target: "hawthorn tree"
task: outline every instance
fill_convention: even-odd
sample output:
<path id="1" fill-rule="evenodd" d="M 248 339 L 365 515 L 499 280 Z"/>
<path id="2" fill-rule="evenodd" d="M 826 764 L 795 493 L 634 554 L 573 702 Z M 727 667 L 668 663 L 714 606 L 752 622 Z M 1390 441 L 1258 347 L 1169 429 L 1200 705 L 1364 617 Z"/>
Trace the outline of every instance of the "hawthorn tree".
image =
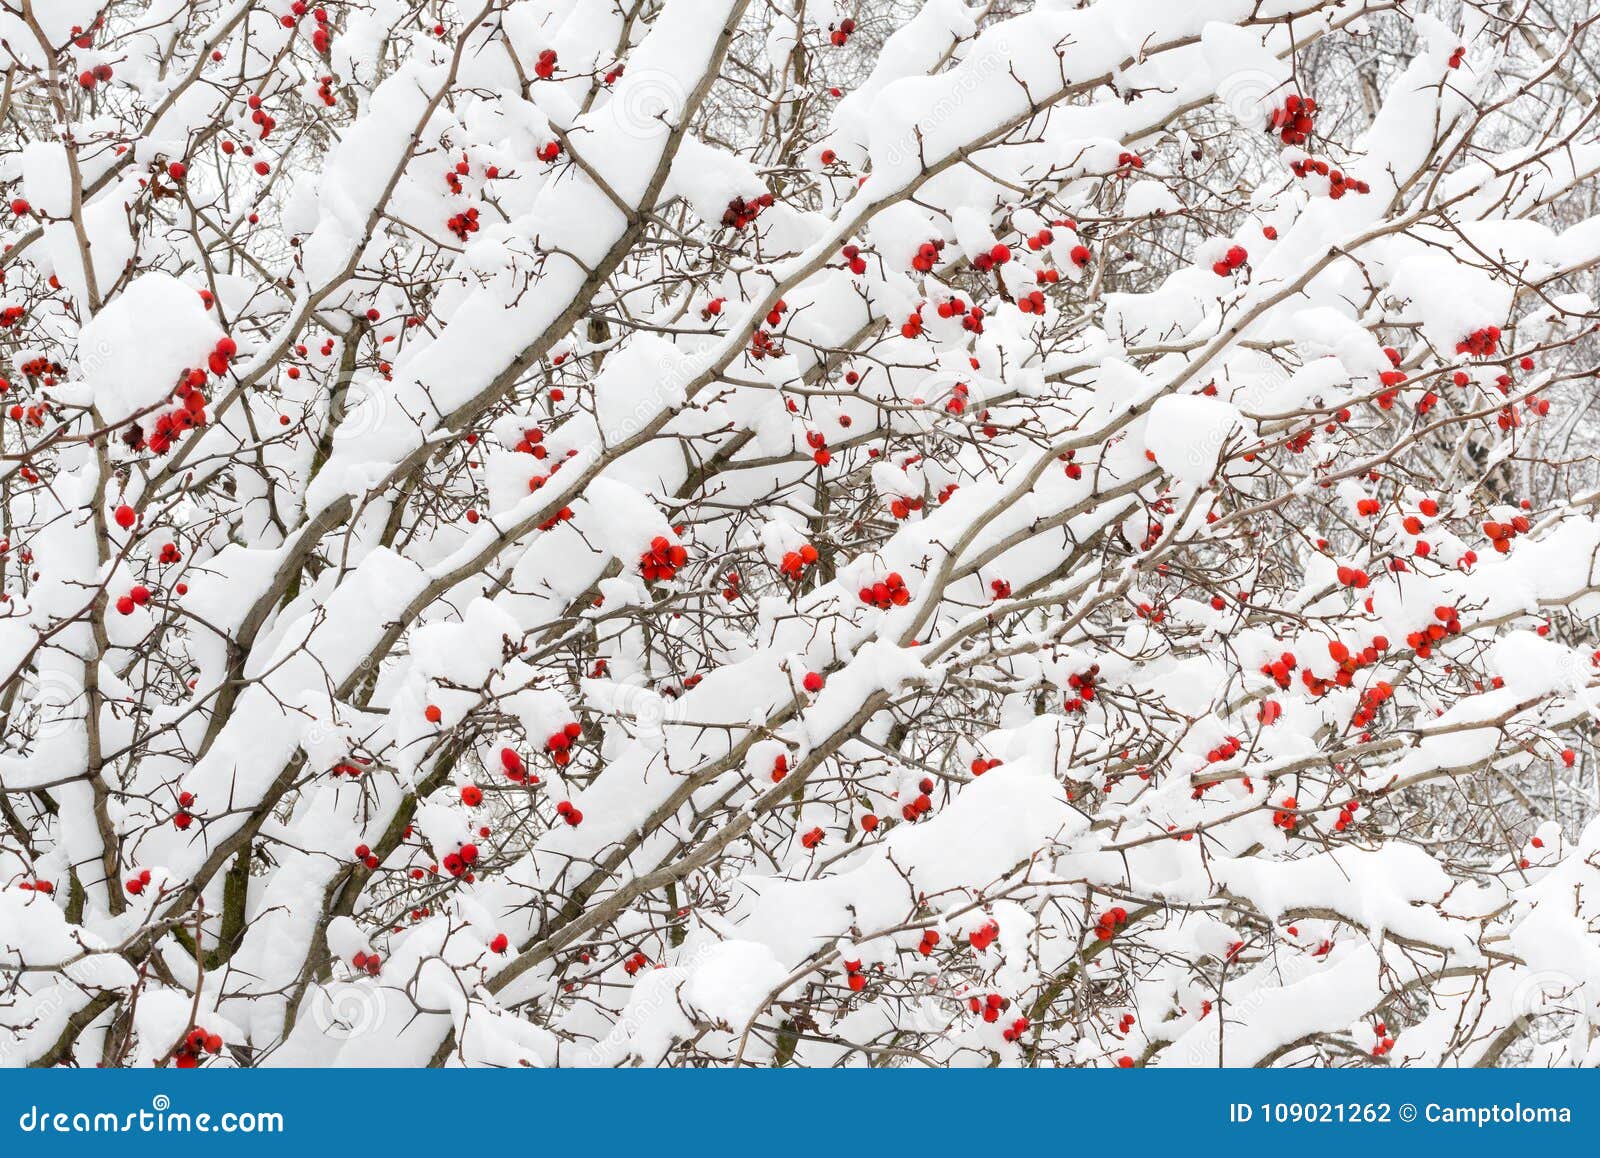
<path id="1" fill-rule="evenodd" d="M 1600 695 L 1600 472 L 1595 465 L 1600 142 L 1592 12 L 1578 0 L 1171 0 L 965 4 L 957 0 L 0 0 L 3 424 L 0 428 L 0 1061 L 33 1065 L 1576 1065 L 1600 1063 L 1600 840 L 1591 736 Z"/>

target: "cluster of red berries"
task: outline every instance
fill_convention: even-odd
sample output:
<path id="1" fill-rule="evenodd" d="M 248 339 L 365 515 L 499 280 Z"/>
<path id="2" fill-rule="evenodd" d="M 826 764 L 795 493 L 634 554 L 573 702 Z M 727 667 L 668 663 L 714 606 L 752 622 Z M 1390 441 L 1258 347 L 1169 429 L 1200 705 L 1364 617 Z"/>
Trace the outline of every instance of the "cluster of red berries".
<path id="1" fill-rule="evenodd" d="M 741 581 L 738 571 L 731 570 L 726 573 L 725 579 L 726 583 L 722 591 L 723 598 L 730 603 L 736 601 L 741 594 L 740 585 Z"/>
<path id="2" fill-rule="evenodd" d="M 1531 528 L 1531 522 L 1526 516 L 1518 515 L 1506 522 L 1486 521 L 1482 528 L 1496 552 L 1504 554 L 1509 552 L 1511 542 L 1518 534 L 1525 533 Z"/>
<path id="3" fill-rule="evenodd" d="M 1029 1027 L 1031 1022 L 1025 1017 L 1018 1017 L 1004 1031 L 1002 1036 L 1006 1042 L 1013 1042 L 1019 1040 Z"/>
<path id="4" fill-rule="evenodd" d="M 1418 657 L 1424 659 L 1429 658 L 1433 644 L 1460 633 L 1462 629 L 1456 608 L 1446 605 L 1439 605 L 1434 610 L 1435 622 L 1420 630 L 1408 634 L 1407 642 L 1415 651 Z"/>
<path id="5" fill-rule="evenodd" d="M 914 822 L 932 810 L 931 792 L 934 786 L 932 778 L 924 777 L 918 783 L 919 793 L 911 800 L 902 806 L 901 813 L 905 820 L 909 822 Z"/>
<path id="6" fill-rule="evenodd" d="M 313 48 L 319 55 L 327 56 L 331 48 L 331 36 L 328 25 L 328 14 L 325 8 L 319 6 L 311 12 L 317 26 L 313 31 L 312 38 Z M 304 7 L 303 0 L 296 0 L 296 8 L 303 13 Z"/>
<path id="7" fill-rule="evenodd" d="M 119 614 L 124 616 L 131 615 L 136 607 L 146 605 L 152 597 L 152 593 L 149 588 L 141 584 L 135 584 L 128 593 L 118 598 L 115 602 L 115 608 Z"/>
<path id="8" fill-rule="evenodd" d="M 1045 298 L 1042 291 L 1035 290 L 1019 296 L 1017 300 L 1018 309 L 1024 314 L 1043 315 L 1045 311 Z"/>
<path id="9" fill-rule="evenodd" d="M 43 378 L 43 385 L 49 386 L 54 385 L 55 377 L 66 373 L 62 365 L 45 357 L 40 356 L 21 364 L 19 368 L 23 375 L 32 378 Z"/>
<path id="10" fill-rule="evenodd" d="M 649 966 L 649 960 L 643 952 L 636 951 L 624 961 L 624 969 L 630 976 Z"/>
<path id="11" fill-rule="evenodd" d="M 1341 832 L 1345 830 L 1353 823 L 1355 813 L 1358 808 L 1358 802 L 1353 799 L 1342 806 L 1334 827 L 1336 831 Z"/>
<path id="12" fill-rule="evenodd" d="M 1102 942 L 1109 942 L 1126 926 L 1128 919 L 1127 911 L 1122 906 L 1116 906 L 1101 914 L 1097 921 L 1096 930 L 1096 939 Z"/>
<path id="13" fill-rule="evenodd" d="M 1026 237 L 1025 243 L 1030 251 L 1037 252 L 1053 242 L 1054 236 L 1053 230 L 1047 227 L 1042 229 L 1036 234 Z"/>
<path id="14" fill-rule="evenodd" d="M 866 979 L 862 972 L 862 962 L 858 959 L 843 961 L 846 974 L 848 987 L 854 992 L 861 992 L 866 986 Z"/>
<path id="15" fill-rule="evenodd" d="M 1377 1040 L 1371 1051 L 1371 1057 L 1380 1058 L 1391 1052 L 1395 1044 L 1394 1038 L 1387 1036 L 1385 1023 L 1379 1022 L 1372 1027 Z M 1456 67 L 1457 57 L 1453 56 L 1451 67 Z M 1458 53 L 1465 51 L 1458 49 Z"/>
<path id="16" fill-rule="evenodd" d="M 995 268 L 1009 263 L 1012 257 L 1011 249 L 1005 244 L 998 243 L 989 250 L 979 254 L 973 259 L 972 264 L 975 270 L 979 272 L 987 272 Z"/>
<path id="17" fill-rule="evenodd" d="M 781 782 L 787 775 L 789 767 L 786 753 L 779 753 L 774 760 L 770 775 L 771 780 L 775 783 Z"/>
<path id="18" fill-rule="evenodd" d="M 854 244 L 847 244 L 842 248 L 841 253 L 851 273 L 859 276 L 866 272 L 867 264 L 862 256 L 860 247 Z"/>
<path id="19" fill-rule="evenodd" d="M 1298 93 L 1291 93 L 1285 99 L 1283 105 L 1272 110 L 1266 131 L 1276 133 L 1284 144 L 1294 146 L 1304 145 L 1314 128 L 1314 115 L 1316 111 L 1316 102 L 1310 98 L 1302 98 Z"/>
<path id="20" fill-rule="evenodd" d="M 524 430 L 520 439 L 513 447 L 513 452 L 530 454 L 539 460 L 547 457 L 548 449 L 542 445 L 545 435 L 543 430 L 538 427 L 532 427 Z"/>
<path id="21" fill-rule="evenodd" d="M 1358 589 L 1365 589 L 1370 584 L 1370 577 L 1365 570 L 1343 565 L 1336 567 L 1336 578 L 1339 584 L 1343 586 Z"/>
<path id="22" fill-rule="evenodd" d="M 943 239 L 934 239 L 920 244 L 912 258 L 910 264 L 913 270 L 924 273 L 932 271 L 946 243 Z"/>
<path id="23" fill-rule="evenodd" d="M 997 601 L 1009 598 L 1012 593 L 1012 585 L 1005 579 L 994 579 L 989 583 L 993 601 Z"/>
<path id="24" fill-rule="evenodd" d="M 1353 652 L 1347 644 L 1337 640 L 1328 642 L 1328 652 L 1336 667 L 1333 677 L 1326 679 L 1317 676 L 1309 668 L 1302 671 L 1302 681 L 1313 698 L 1320 697 L 1335 687 L 1353 687 L 1355 673 L 1362 668 L 1376 663 L 1379 656 L 1389 648 L 1388 638 L 1379 634 L 1373 638 L 1371 643 L 1358 652 Z"/>
<path id="25" fill-rule="evenodd" d="M 906 520 L 911 513 L 921 511 L 924 506 L 924 500 L 920 498 L 913 498 L 895 497 L 889 504 L 890 513 L 896 520 Z"/>
<path id="26" fill-rule="evenodd" d="M 930 956 L 941 940 L 941 935 L 935 930 L 929 929 L 924 931 L 920 942 L 917 948 L 917 952 L 924 957 Z"/>
<path id="27" fill-rule="evenodd" d="M 1452 69 L 1458 69 L 1463 62 L 1466 54 L 1466 50 L 1464 46 L 1458 46 L 1452 53 L 1447 62 L 1447 66 Z"/>
<path id="28" fill-rule="evenodd" d="M 175 827 L 180 830 L 187 830 L 192 824 L 194 817 L 191 811 L 195 801 L 193 793 L 184 791 L 179 793 L 178 802 L 178 811 L 174 814 L 173 821 Z"/>
<path id="29" fill-rule="evenodd" d="M 352 757 L 351 760 L 335 764 L 330 770 L 330 775 L 337 777 L 341 775 L 347 775 L 352 779 L 358 779 L 365 771 L 364 765 L 370 762 L 360 757 Z"/>
<path id="30" fill-rule="evenodd" d="M 1297 668 L 1297 660 L 1291 652 L 1283 652 L 1277 660 L 1263 664 L 1260 669 L 1261 674 L 1271 677 L 1280 688 L 1286 690 L 1291 686 L 1289 672 Z"/>
<path id="31" fill-rule="evenodd" d="M 1097 692 L 1097 681 L 1100 665 L 1096 663 L 1083 671 L 1073 673 L 1068 676 L 1068 687 L 1074 694 L 1068 697 L 1064 704 L 1064 710 L 1070 712 L 1083 711 L 1087 703 L 1095 699 Z"/>
<path id="32" fill-rule="evenodd" d="M 260 128 L 260 139 L 265 140 L 275 128 L 276 121 L 263 107 L 263 100 L 259 95 L 253 94 L 246 101 L 251 112 L 250 121 Z M 257 172 L 264 175 L 267 170 L 266 162 L 258 162 L 255 167 Z M 245 149 L 246 155 L 254 155 L 252 150 L 248 145 Z"/>
<path id="33" fill-rule="evenodd" d="M 561 730 L 551 734 L 546 740 L 545 749 L 556 766 L 563 767 L 570 763 L 571 754 L 570 750 L 573 743 L 582 736 L 582 725 L 574 720 L 565 725 Z"/>
<path id="34" fill-rule="evenodd" d="M 18 323 L 27 314 L 24 306 L 9 306 L 0 310 L 0 328 L 8 328 Z"/>
<path id="35" fill-rule="evenodd" d="M 478 231 L 479 227 L 478 217 L 479 213 L 475 206 L 460 213 L 454 214 L 446 220 L 446 228 L 461 241 L 466 241 L 470 235 Z"/>
<path id="36" fill-rule="evenodd" d="M 1273 812 L 1273 826 L 1292 832 L 1298 824 L 1298 817 L 1295 811 L 1298 807 L 1297 799 L 1291 795 L 1283 799 L 1279 808 Z"/>
<path id="37" fill-rule="evenodd" d="M 467 807 L 475 808 L 481 805 L 483 800 L 483 792 L 481 788 L 473 784 L 462 785 L 459 794 L 460 801 Z"/>
<path id="38" fill-rule="evenodd" d="M 371 976 L 376 976 L 380 973 L 382 962 L 381 956 L 376 953 L 370 953 L 363 951 L 357 951 L 351 959 L 351 964 L 356 970 L 364 972 Z"/>
<path id="39" fill-rule="evenodd" d="M 807 850 L 813 850 L 822 843 L 825 834 L 821 827 L 814 827 L 801 836 L 801 846 Z"/>
<path id="40" fill-rule="evenodd" d="M 785 348 L 782 342 L 774 340 L 772 335 L 758 327 L 753 331 L 749 353 L 752 359 L 758 361 L 763 360 L 769 353 L 778 358 L 784 354 Z"/>
<path id="41" fill-rule="evenodd" d="M 583 822 L 583 813 L 568 801 L 562 801 L 557 805 L 556 812 L 570 827 L 578 827 Z"/>
<path id="42" fill-rule="evenodd" d="M 138 424 L 131 425 L 127 440 L 137 450 L 142 444 L 155 454 L 164 454 L 170 449 L 173 442 L 188 430 L 207 424 L 206 397 L 199 388 L 205 381 L 204 372 L 197 369 L 188 372 L 180 382 L 175 392 L 180 401 L 180 405 L 157 416 L 148 440 L 143 439 Z M 219 354 L 213 353 L 212 361 L 214 366 Z M 231 338 L 222 340 L 231 344 Z"/>
<path id="43" fill-rule="evenodd" d="M 1303 179 L 1314 175 L 1327 177 L 1329 181 L 1328 197 L 1333 200 L 1341 199 L 1346 193 L 1366 194 L 1370 192 L 1370 186 L 1366 181 L 1348 177 L 1340 170 L 1332 166 L 1325 160 L 1307 157 L 1290 163 L 1291 172 L 1298 178 Z"/>
<path id="44" fill-rule="evenodd" d="M 961 317 L 963 329 L 976 334 L 982 334 L 985 311 L 975 304 L 970 307 L 957 296 L 937 305 L 936 311 L 941 318 Z"/>
<path id="45" fill-rule="evenodd" d="M 762 211 L 774 204 L 774 196 L 769 192 L 765 192 L 756 197 L 748 200 L 741 196 L 735 196 L 728 204 L 722 217 L 722 225 L 742 230 L 755 221 Z"/>
<path id="46" fill-rule="evenodd" d="M 441 866 L 451 877 L 462 878 L 468 883 L 472 883 L 475 879 L 472 869 L 479 859 L 480 851 L 475 844 L 467 843 L 461 845 L 457 851 L 446 855 L 441 862 Z"/>
<path id="47" fill-rule="evenodd" d="M 999 933 L 999 927 L 994 921 L 990 921 L 969 935 L 969 943 L 972 949 L 977 952 L 983 952 L 995 941 Z"/>
<path id="48" fill-rule="evenodd" d="M 1222 763 L 1233 758 L 1242 748 L 1242 744 L 1237 736 L 1228 735 L 1222 743 L 1207 752 L 1205 757 L 1208 763 Z"/>
<path id="49" fill-rule="evenodd" d="M 24 891 L 34 891 L 47 895 L 53 894 L 54 889 L 53 882 L 46 880 L 37 880 L 33 881 L 23 881 L 17 886 Z"/>
<path id="50" fill-rule="evenodd" d="M 196 1068 L 205 1054 L 216 1055 L 220 1053 L 223 1045 L 221 1037 L 214 1033 L 209 1033 L 203 1028 L 196 1026 L 189 1031 L 174 1052 L 173 1061 L 176 1068 Z"/>
<path id="51" fill-rule="evenodd" d="M 831 461 L 831 453 L 827 447 L 827 438 L 821 431 L 811 430 L 806 433 L 806 444 L 811 448 L 813 461 L 819 466 L 826 467 Z"/>
<path id="52" fill-rule="evenodd" d="M 471 166 L 466 154 L 463 154 L 461 160 L 445 173 L 445 181 L 451 192 L 460 195 L 463 191 L 463 184 L 461 178 L 469 174 Z"/>
<path id="53" fill-rule="evenodd" d="M 1381 680 L 1363 690 L 1361 704 L 1352 715 L 1352 726 L 1358 728 L 1366 728 L 1376 716 L 1383 703 L 1393 697 L 1394 689 L 1390 683 Z"/>
<path id="54" fill-rule="evenodd" d="M 847 42 L 848 38 L 856 29 L 856 22 L 851 18 L 844 18 L 837 26 L 830 24 L 830 43 L 835 47 L 843 47 Z"/>
<path id="55" fill-rule="evenodd" d="M 369 869 L 375 870 L 379 867 L 380 861 L 372 851 L 369 845 L 364 843 L 356 846 L 354 850 L 354 857 Z"/>
<path id="56" fill-rule="evenodd" d="M 646 582 L 654 582 L 672 579 L 680 568 L 686 565 L 688 556 L 683 545 L 671 543 L 665 536 L 656 536 L 651 541 L 649 550 L 642 554 L 639 564 L 642 575 Z"/>
<path id="57" fill-rule="evenodd" d="M 125 881 L 125 889 L 131 895 L 137 896 L 141 894 L 146 886 L 150 884 L 152 877 L 150 870 L 146 869 Z"/>
<path id="58" fill-rule="evenodd" d="M 536 153 L 536 157 L 543 162 L 552 163 L 558 159 L 562 151 L 562 146 L 559 140 L 552 139 L 540 146 Z"/>
<path id="59" fill-rule="evenodd" d="M 1230 276 L 1247 262 L 1248 254 L 1244 247 L 1235 244 L 1226 251 L 1224 258 L 1214 263 L 1211 269 L 1219 276 L 1226 277 Z"/>
<path id="60" fill-rule="evenodd" d="M 798 584 L 803 578 L 808 568 L 815 564 L 820 556 L 813 545 L 805 543 L 796 551 L 787 551 L 780 561 L 779 570 L 790 582 Z"/>
<path id="61" fill-rule="evenodd" d="M 971 774 L 975 777 L 981 776 L 989 770 L 1003 765 L 1004 761 L 998 758 L 988 759 L 979 757 L 973 760 L 969 766 Z"/>
<path id="62" fill-rule="evenodd" d="M 108 64 L 103 63 L 83 71 L 79 74 L 78 81 L 81 87 L 86 90 L 92 90 L 98 82 L 110 81 L 114 75 L 112 67 Z"/>
<path id="63" fill-rule="evenodd" d="M 901 575 L 897 572 L 890 572 L 881 580 L 860 589 L 858 595 L 862 602 L 880 609 L 887 609 L 892 606 L 904 606 L 910 601 L 910 594 Z"/>
<path id="64" fill-rule="evenodd" d="M 1011 1006 L 1010 1000 L 995 993 L 990 993 L 983 997 L 973 996 L 968 998 L 968 1006 L 970 1011 L 981 1016 L 985 1022 L 994 1023 L 998 1021 L 1002 1012 L 1008 1010 Z"/>
<path id="65" fill-rule="evenodd" d="M 557 52 L 552 49 L 543 49 L 536 59 L 534 68 L 535 74 L 539 79 L 546 80 L 552 79 L 557 66 Z"/>
<path id="66" fill-rule="evenodd" d="M 1165 604 L 1152 604 L 1148 602 L 1141 602 L 1136 605 L 1135 610 L 1136 617 L 1148 621 L 1153 624 L 1158 624 L 1164 622 L 1165 616 Z"/>
<path id="67" fill-rule="evenodd" d="M 525 782 L 529 784 L 538 784 L 539 776 L 528 776 L 528 768 L 522 760 L 522 755 L 518 755 L 517 749 L 501 749 L 501 767 L 506 773 L 506 778 L 518 784 Z"/>
<path id="68" fill-rule="evenodd" d="M 1456 345 L 1456 353 L 1483 358 L 1491 357 L 1497 352 L 1502 332 L 1498 326 L 1492 325 L 1472 331 Z"/>

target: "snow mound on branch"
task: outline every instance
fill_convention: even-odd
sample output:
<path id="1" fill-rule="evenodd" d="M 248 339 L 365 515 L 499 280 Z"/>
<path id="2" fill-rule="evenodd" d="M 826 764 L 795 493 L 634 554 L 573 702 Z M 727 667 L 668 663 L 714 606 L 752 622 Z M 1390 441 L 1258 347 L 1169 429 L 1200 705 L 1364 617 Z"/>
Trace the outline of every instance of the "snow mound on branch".
<path id="1" fill-rule="evenodd" d="M 1504 325 L 1509 314 L 1514 298 L 1513 288 L 1445 253 L 1429 252 L 1406 258 L 1398 265 L 1387 286 L 1390 294 L 1411 303 L 1402 320 L 1418 321 L 1427 340 L 1446 357 L 1453 355 L 1457 343 L 1474 331 L 1489 325 Z"/>
<path id="2" fill-rule="evenodd" d="M 725 150 L 709 146 L 691 134 L 684 136 L 672 165 L 666 189 L 666 195 L 681 197 L 702 220 L 715 224 L 720 221 L 730 202 L 738 196 L 750 200 L 767 192 L 766 186 L 749 162 Z"/>
<path id="3" fill-rule="evenodd" d="M 1503 679 L 1505 688 L 1522 698 L 1546 695 L 1572 682 L 1569 674 L 1576 666 L 1568 650 L 1556 642 L 1542 638 L 1530 631 L 1520 630 L 1511 633 L 1496 641 L 1488 654 L 1489 668 Z"/>
<path id="4" fill-rule="evenodd" d="M 95 403 L 105 421 L 116 423 L 142 409 L 160 404 L 171 395 L 181 373 L 202 364 L 222 333 L 206 311 L 197 292 L 165 273 L 146 273 L 135 280 L 83 327 L 78 341 L 79 370 L 93 394 Z"/>
<path id="5" fill-rule="evenodd" d="M 1157 400 L 1151 408 L 1145 431 L 1145 446 L 1154 455 L 1158 465 L 1180 482 L 1201 486 L 1212 478 L 1221 452 L 1228 440 L 1244 423 L 1239 411 L 1229 403 L 1199 395 L 1171 395 Z"/>
<path id="6" fill-rule="evenodd" d="M 741 940 L 722 942 L 703 950 L 682 991 L 685 1002 L 708 1020 L 739 1030 L 761 1011 L 768 998 L 789 973 L 766 945 Z"/>
<path id="7" fill-rule="evenodd" d="M 1351 317 L 1331 306 L 1320 306 L 1298 311 L 1289 318 L 1289 329 L 1298 348 L 1310 357 L 1330 356 L 1352 374 L 1377 374 L 1389 369 L 1391 365 L 1371 331 Z"/>
<path id="8" fill-rule="evenodd" d="M 1313 908 L 1337 912 L 1363 927 L 1372 938 L 1388 933 L 1438 945 L 1454 945 L 1467 960 L 1476 956 L 1471 939 L 1430 907 L 1448 895 L 1452 881 L 1441 865 L 1416 846 L 1396 844 L 1372 851 L 1341 851 L 1315 855 L 1292 861 L 1259 861 L 1252 858 L 1219 859 L 1211 869 L 1219 887 L 1250 900 L 1263 914 L 1275 919 L 1291 910 Z"/>

